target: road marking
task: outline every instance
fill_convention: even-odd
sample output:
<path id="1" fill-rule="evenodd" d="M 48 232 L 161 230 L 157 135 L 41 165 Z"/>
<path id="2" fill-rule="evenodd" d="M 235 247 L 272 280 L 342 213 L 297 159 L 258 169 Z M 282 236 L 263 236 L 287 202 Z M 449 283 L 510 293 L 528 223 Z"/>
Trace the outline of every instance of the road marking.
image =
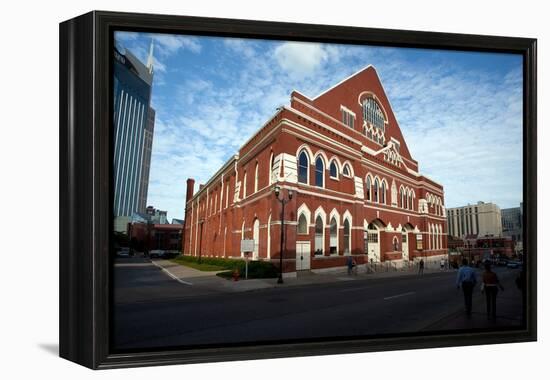
<path id="1" fill-rule="evenodd" d="M 182 280 L 174 275 L 166 269 L 160 265 L 155 263 L 154 261 L 151 261 L 151 263 L 165 272 L 168 276 L 177 281 L 183 284 L 191 286 L 193 285 L 192 283 Z"/>
<path id="2" fill-rule="evenodd" d="M 387 300 L 401 297 L 411 295 L 417 293 L 415 292 L 407 292 L 409 293 L 405 293 L 393 296 L 383 298 L 385 299 L 383 300 Z"/>

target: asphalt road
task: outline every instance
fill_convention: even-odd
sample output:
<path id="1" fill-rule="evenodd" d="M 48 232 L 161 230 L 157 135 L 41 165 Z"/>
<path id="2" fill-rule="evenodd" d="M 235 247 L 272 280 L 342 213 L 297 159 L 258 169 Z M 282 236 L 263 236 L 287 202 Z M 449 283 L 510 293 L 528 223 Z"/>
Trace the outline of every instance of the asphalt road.
<path id="1" fill-rule="evenodd" d="M 117 267 L 115 271 L 114 346 L 118 349 L 147 348 L 212 344 L 280 341 L 334 337 L 369 336 L 384 334 L 407 333 L 430 330 L 430 326 L 437 330 L 442 328 L 439 322 L 463 309 L 462 293 L 455 286 L 456 271 L 413 276 L 347 281 L 322 284 L 265 289 L 240 293 L 222 294 L 207 291 L 203 294 L 197 294 L 195 289 L 175 281 L 158 269 L 144 261 Z M 510 287 L 514 272 L 505 270 L 499 275 Z M 481 295 L 475 294 L 477 309 L 481 309 Z"/>

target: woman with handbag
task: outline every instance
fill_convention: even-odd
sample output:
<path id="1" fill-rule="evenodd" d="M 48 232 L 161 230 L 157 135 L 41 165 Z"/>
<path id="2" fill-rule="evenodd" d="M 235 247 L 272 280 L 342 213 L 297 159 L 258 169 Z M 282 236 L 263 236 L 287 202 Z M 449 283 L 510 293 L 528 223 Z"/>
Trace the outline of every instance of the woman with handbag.
<path id="1" fill-rule="evenodd" d="M 499 290 L 505 290 L 500 283 L 497 275 L 491 269 L 491 265 L 488 261 L 484 263 L 485 270 L 482 276 L 482 293 L 485 293 L 486 297 L 487 313 L 487 318 L 493 321 L 497 320 L 496 319 L 496 298 Z"/>

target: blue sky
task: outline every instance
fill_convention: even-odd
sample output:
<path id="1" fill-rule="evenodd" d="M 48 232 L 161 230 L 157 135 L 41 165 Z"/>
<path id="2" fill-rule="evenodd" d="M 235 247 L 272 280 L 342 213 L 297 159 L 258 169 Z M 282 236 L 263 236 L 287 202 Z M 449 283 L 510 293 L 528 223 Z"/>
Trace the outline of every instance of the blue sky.
<path id="1" fill-rule="evenodd" d="M 288 104 L 293 88 L 312 98 L 370 63 L 376 68 L 412 155 L 419 163 L 420 172 L 444 186 L 446 207 L 456 207 L 479 201 L 494 202 L 502 208 L 517 207 L 522 199 L 522 59 L 520 55 L 292 42 L 117 32 L 114 39 L 145 62 L 151 41 L 154 40 L 154 80 L 152 102 L 156 115 L 148 199 L 147 203 L 168 212 L 168 218 L 183 218 L 187 177 L 195 178 L 196 183 L 205 183 L 274 112 L 277 107 Z"/>

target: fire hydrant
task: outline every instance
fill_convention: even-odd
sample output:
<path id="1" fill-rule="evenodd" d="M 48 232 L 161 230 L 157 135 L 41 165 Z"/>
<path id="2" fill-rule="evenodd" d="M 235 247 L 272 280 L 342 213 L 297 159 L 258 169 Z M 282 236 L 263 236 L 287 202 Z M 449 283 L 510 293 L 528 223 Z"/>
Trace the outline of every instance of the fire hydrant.
<path id="1" fill-rule="evenodd" d="M 233 276 L 233 281 L 238 281 L 240 273 L 239 275 L 239 273 L 238 269 L 234 269 L 236 270 L 233 272 L 232 278 Z"/>

